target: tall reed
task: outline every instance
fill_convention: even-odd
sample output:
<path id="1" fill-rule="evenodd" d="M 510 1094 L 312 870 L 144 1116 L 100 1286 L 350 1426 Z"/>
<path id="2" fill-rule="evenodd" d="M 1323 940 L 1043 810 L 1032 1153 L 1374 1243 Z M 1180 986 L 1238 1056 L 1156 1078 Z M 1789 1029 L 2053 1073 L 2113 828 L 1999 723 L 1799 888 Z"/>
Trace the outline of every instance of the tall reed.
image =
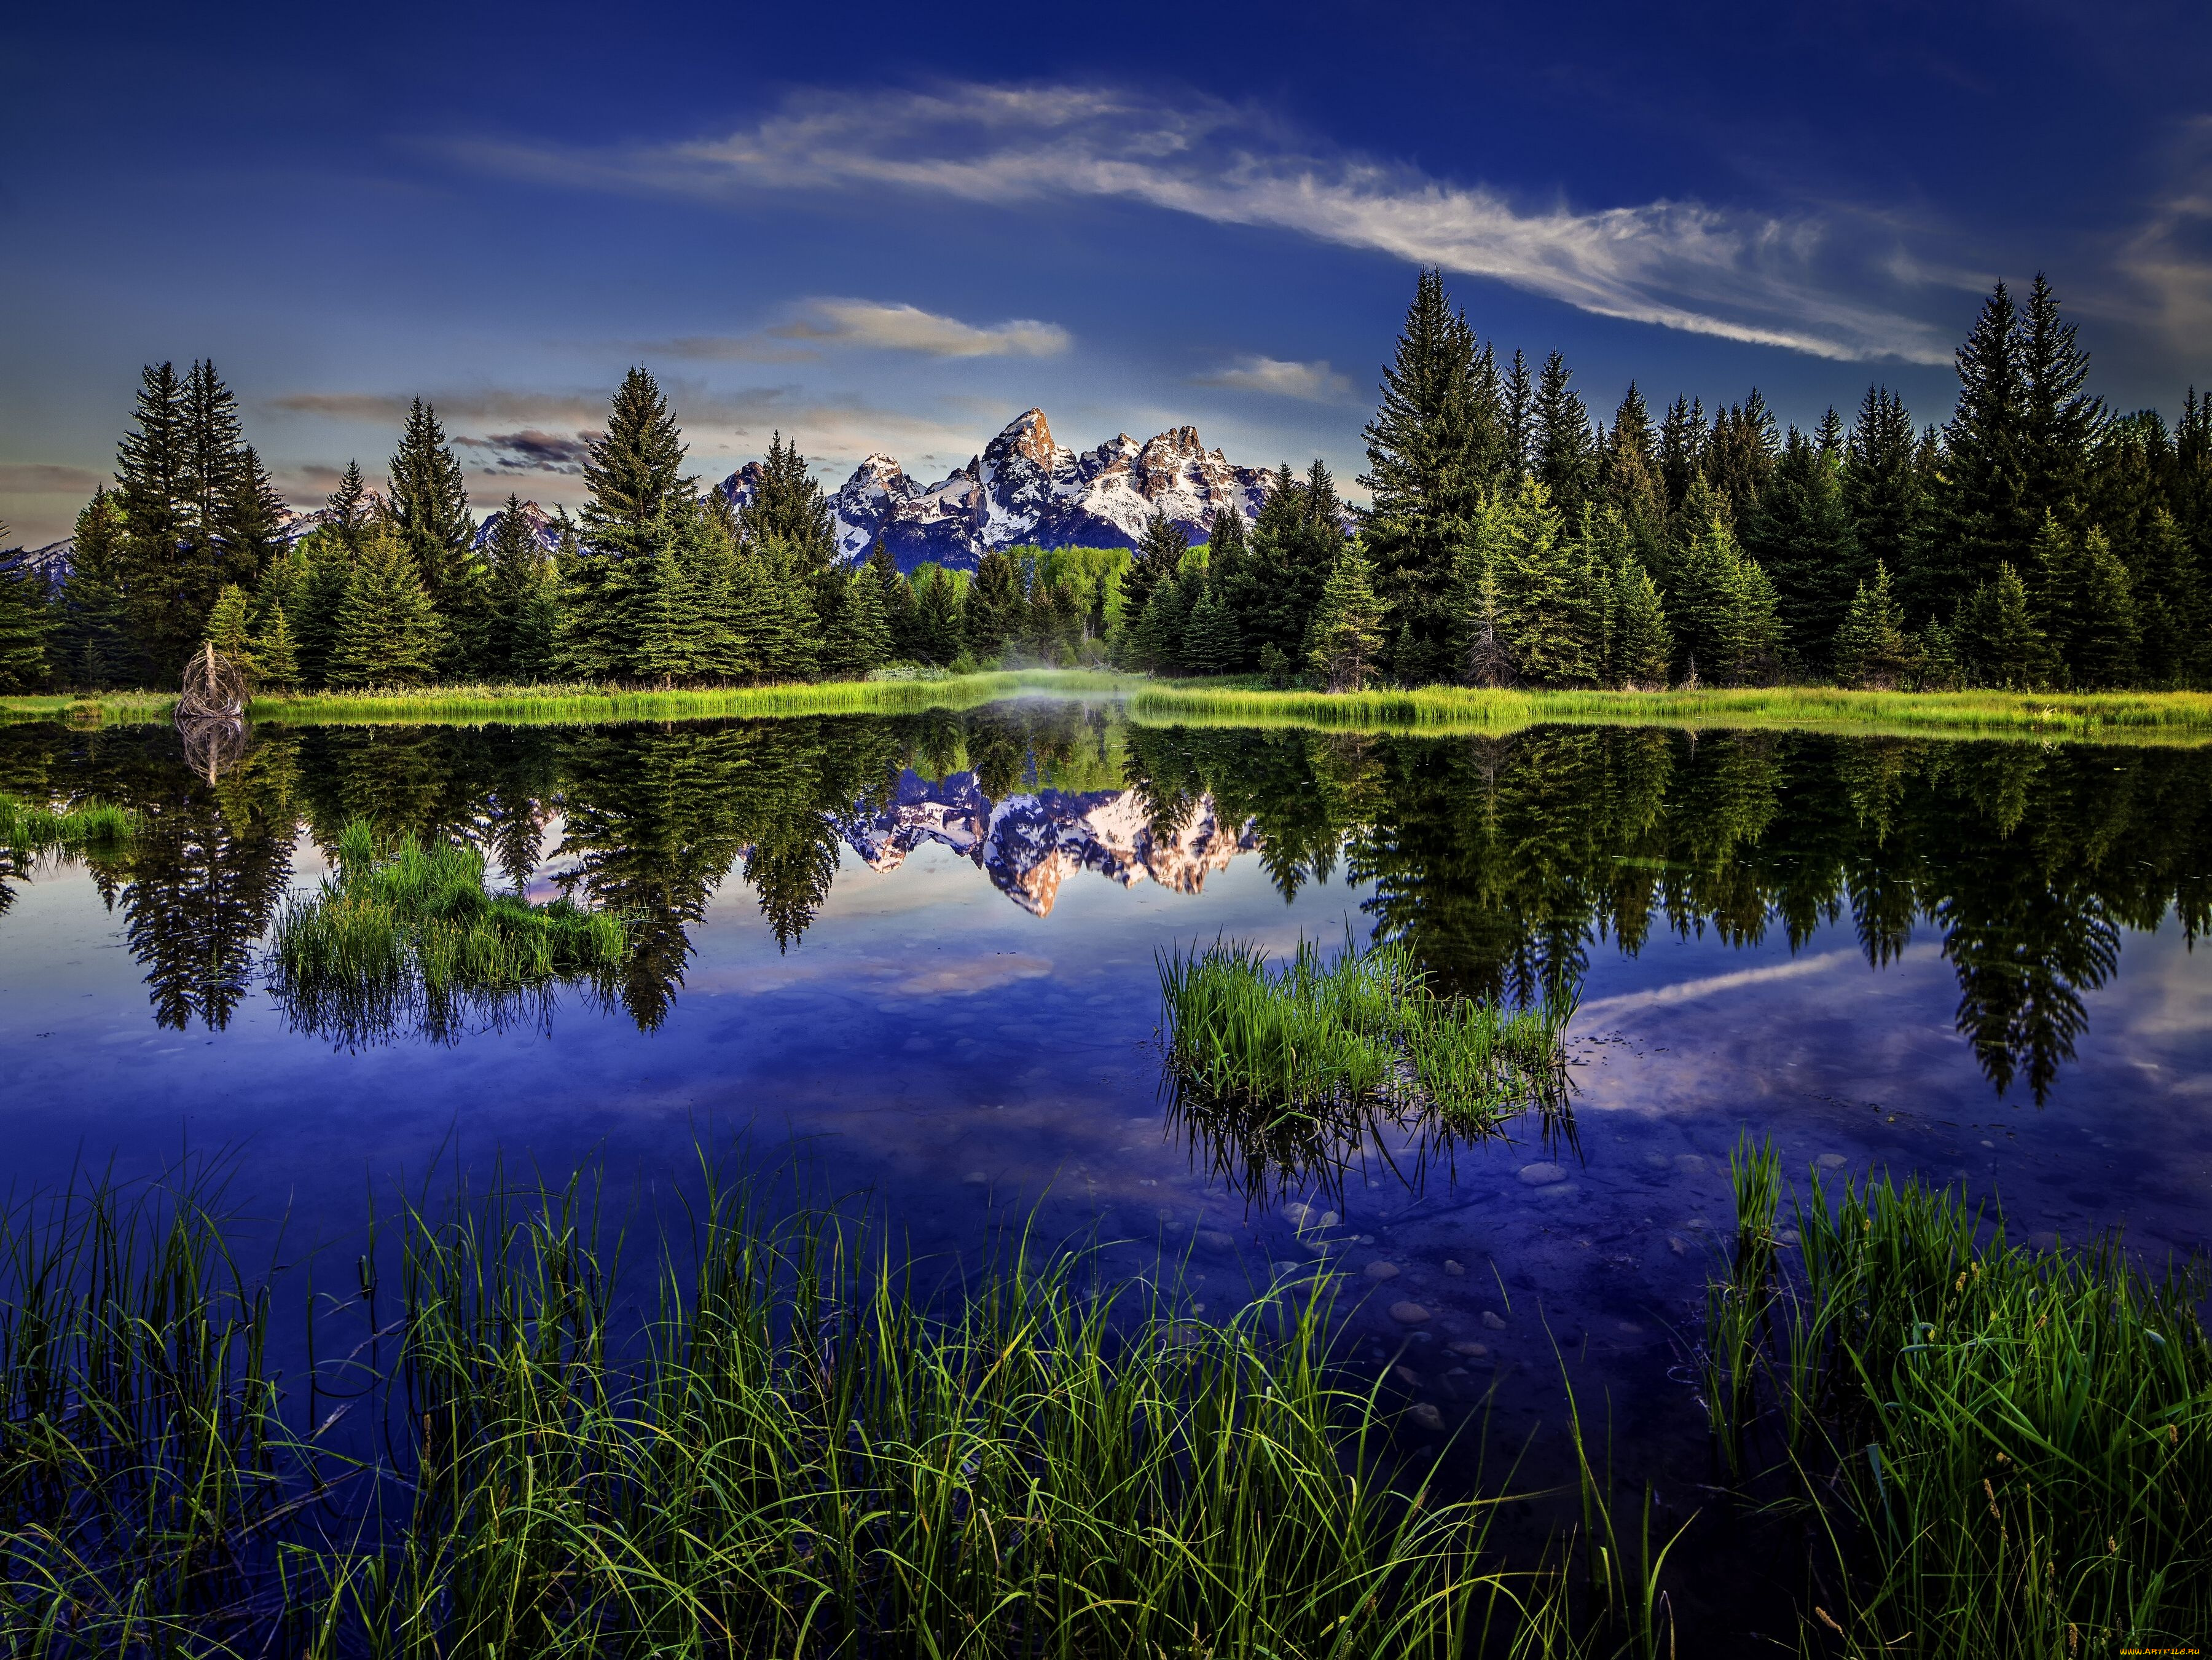
<path id="1" fill-rule="evenodd" d="M 0 791 L 0 850 L 19 861 L 41 854 L 124 845 L 134 838 L 143 829 L 143 817 L 133 810 L 94 798 L 59 808 Z"/>
<path id="2" fill-rule="evenodd" d="M 2212 1355 L 2197 1310 L 2212 1281 L 2199 1263 L 2152 1274 L 2133 1265 L 2109 1237 L 2085 1250 L 2036 1252 L 2008 1244 L 2002 1224 L 1949 1192 L 1882 1181 L 1829 1195 L 1814 1174 L 1810 1196 L 1795 1207 L 1802 1256 L 1759 1310 L 1769 1324 L 1761 1360 L 1734 1359 L 1735 1388 L 1716 1395 L 1716 1417 L 1729 1433 L 1744 1434 L 1774 1406 L 1785 1472 L 1817 1517 L 1833 1557 L 1835 1606 L 1818 1606 L 1818 1625 L 1848 1654 L 2103 1656 L 2156 1645 L 2201 1640 L 2212 1618 Z M 1740 1233 L 1765 1233 L 1774 1204 L 1771 1186 L 1744 1180 L 1739 1165 Z M 1723 1304 L 1708 1344 L 1742 1358 L 1758 1334 L 1737 1335 Z M 1753 1369 L 1767 1380 L 1763 1408 L 1751 1386 Z"/>
<path id="3" fill-rule="evenodd" d="M 1648 1626 L 1653 1578 L 1610 1577 L 1581 1596 L 1560 1559 L 1517 1572 L 1497 1565 L 1490 1535 L 1498 1501 L 1445 1493 L 1437 1468 L 1393 1448 L 1389 1411 L 1330 1364 L 1325 1287 L 1274 1292 L 1218 1325 L 1176 1319 L 1172 1291 L 1092 1292 L 1091 1261 L 1017 1239 L 981 1280 L 933 1299 L 906 1260 L 851 1222 L 817 1213 L 775 1225 L 711 1175 L 688 1229 L 665 1240 L 648 1309 L 627 1316 L 601 1220 L 576 1183 L 401 1219 L 400 1365 L 356 1405 L 386 1408 L 347 1460 L 290 1420 L 262 1364 L 269 1299 L 231 1268 L 204 1210 L 179 1197 L 171 1219 L 100 1195 L 43 1230 L 11 1217 L 0 1250 L 7 1275 L 8 1413 L 0 1454 L 0 1650 L 22 1655 L 732 1656 L 1321 1657 L 1612 1654 Z"/>

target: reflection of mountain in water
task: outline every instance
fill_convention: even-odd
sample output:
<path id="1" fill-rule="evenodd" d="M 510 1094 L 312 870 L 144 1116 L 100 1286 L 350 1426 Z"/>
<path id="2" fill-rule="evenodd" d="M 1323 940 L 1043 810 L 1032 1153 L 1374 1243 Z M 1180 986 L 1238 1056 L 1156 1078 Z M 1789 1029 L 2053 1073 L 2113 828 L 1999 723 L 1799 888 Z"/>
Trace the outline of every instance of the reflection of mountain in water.
<path id="1" fill-rule="evenodd" d="M 1091 870 L 1127 888 L 1148 879 L 1181 894 L 1200 892 L 1207 876 L 1260 844 L 1251 823 L 1224 824 L 1209 798 L 1202 799 L 1171 828 L 1155 823 L 1137 789 L 1074 793 L 1049 789 L 1008 794 L 995 802 L 983 793 L 972 772 L 956 772 L 935 782 L 906 769 L 888 800 L 872 812 L 866 803 L 832 820 L 843 840 L 871 868 L 883 873 L 897 867 L 913 850 L 927 843 L 940 843 L 972 860 L 1016 903 L 1040 918 L 1050 915 L 1061 882 L 1077 871 Z"/>

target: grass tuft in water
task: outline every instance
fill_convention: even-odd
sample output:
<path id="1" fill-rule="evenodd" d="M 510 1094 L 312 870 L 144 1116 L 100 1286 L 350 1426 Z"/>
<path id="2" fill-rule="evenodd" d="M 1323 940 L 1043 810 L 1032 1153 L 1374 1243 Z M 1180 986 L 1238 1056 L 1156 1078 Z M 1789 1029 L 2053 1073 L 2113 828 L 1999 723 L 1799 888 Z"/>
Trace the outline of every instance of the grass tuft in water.
<path id="1" fill-rule="evenodd" d="M 0 791 L 0 849 L 19 860 L 47 853 L 79 851 L 94 848 L 122 846 L 135 838 L 143 828 L 143 817 L 134 811 L 96 798 L 59 808 Z"/>
<path id="2" fill-rule="evenodd" d="M 1223 940 L 1158 956 L 1170 1068 L 1182 1089 L 1209 1100 L 1257 1111 L 1321 1116 L 1378 1105 L 1430 1107 L 1455 1128 L 1486 1130 L 1523 1106 L 1564 1107 L 1567 1093 L 1563 1040 L 1572 1003 L 1555 1002 L 1517 1011 L 1436 992 L 1403 943 L 1384 943 L 1361 952 L 1348 940 L 1333 960 L 1303 939 L 1291 958 L 1277 965 L 1250 943 Z"/>
<path id="3" fill-rule="evenodd" d="M 368 823 L 356 818 L 341 833 L 337 870 L 313 895 L 289 902 L 271 926 L 269 947 L 271 990 L 300 1025 L 353 1041 L 391 1031 L 411 1017 L 432 1037 L 450 1036 L 472 1018 L 499 1024 L 534 999 L 543 1001 L 557 982 L 585 982 L 605 995 L 629 952 L 629 935 L 621 918 L 561 899 L 542 905 L 486 890 L 483 854 L 471 846 L 406 839 L 380 852 Z"/>
<path id="4" fill-rule="evenodd" d="M 1796 1274 L 1744 1274 L 1712 1303 L 1707 1343 L 1726 1386 L 1711 1395 L 1717 1428 L 1741 1438 L 1772 1414 L 1797 1501 L 1817 1515 L 1837 1567 L 1820 1627 L 1846 1654 L 2103 1656 L 2155 1644 L 2198 1642 L 2212 1623 L 2212 1357 L 2197 1310 L 2212 1281 L 2198 1264 L 2154 1276 L 2132 1265 L 2111 1237 L 2086 1250 L 2037 1252 L 2007 1244 L 2001 1218 L 1984 1243 L 1982 1213 L 1951 1192 L 1882 1182 L 1829 1195 L 1814 1175 L 1810 1201 L 1796 1206 L 1802 1264 Z M 1739 1238 L 1770 1240 L 1778 1183 L 1770 1166 L 1738 1153 Z"/>

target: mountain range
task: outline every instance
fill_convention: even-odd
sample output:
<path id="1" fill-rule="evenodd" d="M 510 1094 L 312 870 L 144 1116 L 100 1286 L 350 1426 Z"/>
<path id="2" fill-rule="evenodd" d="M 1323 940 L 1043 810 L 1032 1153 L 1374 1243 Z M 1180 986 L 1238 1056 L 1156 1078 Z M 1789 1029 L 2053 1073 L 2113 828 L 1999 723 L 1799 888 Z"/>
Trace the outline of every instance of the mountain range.
<path id="1" fill-rule="evenodd" d="M 934 485 L 923 485 L 886 453 L 870 454 L 831 498 L 838 549 L 848 561 L 864 559 L 880 538 L 903 572 L 931 561 L 951 569 L 972 569 L 985 551 L 1016 545 L 1134 547 L 1155 510 L 1164 512 L 1192 541 L 1204 540 L 1217 513 L 1232 509 L 1249 520 L 1255 517 L 1265 497 L 1268 471 L 1231 464 L 1218 449 L 1206 449 L 1194 426 L 1175 427 L 1141 443 L 1123 433 L 1089 451 L 1077 452 L 1056 442 L 1044 412 L 1033 407 L 1012 421 L 965 465 Z M 740 508 L 752 498 L 762 465 L 750 462 L 721 483 L 722 493 Z"/>

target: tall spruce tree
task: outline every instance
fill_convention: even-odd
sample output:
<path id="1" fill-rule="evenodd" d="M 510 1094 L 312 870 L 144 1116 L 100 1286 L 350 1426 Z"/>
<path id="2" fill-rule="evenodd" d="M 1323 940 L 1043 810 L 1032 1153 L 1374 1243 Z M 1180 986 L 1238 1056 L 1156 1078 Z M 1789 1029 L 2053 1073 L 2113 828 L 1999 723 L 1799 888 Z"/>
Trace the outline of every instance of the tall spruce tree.
<path id="1" fill-rule="evenodd" d="M 2075 684 L 2094 690 L 2111 690 L 2136 683 L 2141 640 L 2137 609 L 2126 568 L 2113 551 L 2101 528 L 2091 527 L 2081 550 L 2081 609 L 2072 638 L 2071 674 Z"/>
<path id="2" fill-rule="evenodd" d="M 969 655 L 980 663 L 1001 657 L 1018 632 L 1026 597 L 1022 586 L 1019 571 L 1012 557 L 1003 550 L 992 549 L 983 553 L 964 597 L 962 630 L 963 645 Z"/>
<path id="3" fill-rule="evenodd" d="M 919 611 L 915 590 L 900 572 L 883 538 L 878 538 L 865 568 L 868 580 L 874 585 L 884 622 L 887 638 L 887 660 L 910 662 L 920 660 Z"/>
<path id="4" fill-rule="evenodd" d="M 475 526 L 470 512 L 463 471 L 431 404 L 414 398 L 390 466 L 390 494 L 386 506 L 393 530 L 413 563 L 423 589 L 441 620 L 439 669 L 452 675 L 477 672 L 490 629 L 489 588 L 474 545 Z"/>
<path id="5" fill-rule="evenodd" d="M 1743 403 L 1718 410 L 1704 443 L 1703 473 L 1713 489 L 1729 502 L 1735 524 L 1742 525 L 1768 481 L 1778 458 L 1780 445 L 1773 417 L 1759 392 L 1754 386 Z"/>
<path id="6" fill-rule="evenodd" d="M 1157 507 L 1141 533 L 1130 565 L 1121 578 L 1121 593 L 1124 622 L 1133 623 L 1141 614 L 1153 591 L 1159 586 L 1175 581 L 1188 550 L 1188 539 L 1181 529 Z"/>
<path id="7" fill-rule="evenodd" d="M 286 550 L 284 530 L 290 511 L 252 444 L 245 444 L 238 453 L 230 498 L 225 504 L 223 514 L 224 544 L 222 570 L 228 581 L 248 586 L 259 582 Z"/>
<path id="8" fill-rule="evenodd" d="M 879 585 L 865 567 L 847 579 L 845 593 L 823 653 L 823 672 L 832 679 L 860 679 L 890 660 L 892 642 Z"/>
<path id="9" fill-rule="evenodd" d="M 942 568 L 927 563 L 916 570 L 916 654 L 921 662 L 936 666 L 949 666 L 960 654 L 960 601 L 956 582 Z"/>
<path id="10" fill-rule="evenodd" d="M 1993 578 L 1979 587 L 1961 609 L 1959 647 L 1968 676 L 1978 684 L 2011 690 L 2032 690 L 2044 686 L 2049 676 L 2051 658 L 2047 642 L 2034 617 L 2027 586 L 2009 562 L 2001 562 Z"/>
<path id="11" fill-rule="evenodd" d="M 137 684 L 143 660 L 133 642 L 129 617 L 127 522 L 118 496 L 102 487 L 79 514 L 74 526 L 69 572 L 63 587 L 58 640 L 53 642 L 59 672 L 70 682 L 89 688 Z"/>
<path id="12" fill-rule="evenodd" d="M 258 574 L 250 550 L 239 546 L 234 514 L 242 507 L 252 516 L 258 493 L 246 477 L 246 451 L 234 396 L 210 360 L 195 362 L 184 383 L 182 405 L 187 460 L 185 483 L 186 538 L 190 549 L 173 602 L 187 610 L 196 629 L 203 627 L 221 588 L 226 583 L 250 583 Z"/>
<path id="13" fill-rule="evenodd" d="M 1917 437 L 1901 396 L 1877 385 L 1868 388 L 1847 439 L 1840 476 L 1844 504 L 1861 560 L 1879 565 L 1895 575 L 1898 599 L 1909 617 L 1924 617 L 1941 585 L 1924 582 L 1919 575 L 1924 535 L 1925 496 L 1917 458 Z"/>
<path id="14" fill-rule="evenodd" d="M 517 642 L 525 617 L 548 580 L 548 553 L 536 524 L 528 516 L 516 493 L 511 492 L 507 502 L 490 522 L 485 547 L 489 568 L 490 624 L 483 655 L 483 672 L 495 678 L 526 678 L 520 669 Z"/>
<path id="15" fill-rule="evenodd" d="M 1658 447 L 1658 466 L 1670 517 L 1682 508 L 1692 482 L 1705 477 L 1705 427 L 1701 400 L 1693 403 L 1678 396 L 1662 422 Z"/>
<path id="16" fill-rule="evenodd" d="M 22 691 L 38 689 L 45 684 L 50 672 L 46 647 L 52 622 L 44 580 L 19 563 L 0 569 L 0 691 Z M 0 537 L 6 535 L 6 526 L 0 522 Z"/>
<path id="17" fill-rule="evenodd" d="M 1505 434 L 1506 476 L 1500 483 L 1513 484 L 1534 466 L 1537 437 L 1534 383 L 1523 353 L 1517 348 L 1502 384 L 1500 397 Z"/>
<path id="18" fill-rule="evenodd" d="M 1538 381 L 1533 411 L 1534 434 L 1533 475 L 1547 488 L 1553 505 L 1565 522 L 1578 521 L 1583 505 L 1594 496 L 1598 475 L 1598 454 L 1586 404 L 1571 386 L 1571 374 L 1559 351 L 1548 353 Z"/>
<path id="19" fill-rule="evenodd" d="M 1474 331 L 1451 304 L 1438 271 L 1423 271 L 1383 379 L 1377 412 L 1364 429 L 1370 471 L 1359 480 L 1372 494 L 1371 505 L 1362 516 L 1364 544 L 1374 564 L 1379 591 L 1413 644 L 1413 660 L 1395 666 L 1401 678 L 1433 679 L 1443 673 L 1449 655 L 1449 628 L 1441 601 L 1453 557 L 1484 490 L 1496 486 L 1506 473 L 1505 438 L 1493 391 L 1483 382 L 1484 369 L 1494 383 L 1494 361 L 1479 350 Z"/>
<path id="20" fill-rule="evenodd" d="M 1310 629 L 1309 664 L 1331 691 L 1361 690 L 1374 679 L 1383 636 L 1384 609 L 1373 587 L 1371 567 L 1358 541 L 1346 542 L 1326 582 Z"/>
<path id="21" fill-rule="evenodd" d="M 186 428 L 185 385 L 170 362 L 144 368 L 134 410 L 135 424 L 121 440 L 117 458 L 118 499 L 125 517 L 125 588 L 135 651 L 157 678 L 173 678 L 198 637 L 199 618 L 192 614 L 185 595 L 190 585 L 191 453 Z"/>
<path id="22" fill-rule="evenodd" d="M 439 647 L 439 619 L 421 577 L 418 564 L 395 524 L 380 520 L 365 532 L 340 605 L 326 679 L 336 686 L 404 685 L 422 684 L 434 678 Z"/>
<path id="23" fill-rule="evenodd" d="M 1743 522 L 1744 549 L 1772 579 L 1778 594 L 1785 645 L 1797 660 L 1816 670 L 1825 667 L 1845 612 L 1863 580 L 1861 556 L 1845 503 L 1840 453 L 1813 441 L 1793 427 L 1765 486 Z"/>
<path id="24" fill-rule="evenodd" d="M 1644 400 L 1632 380 L 1617 410 L 1600 459 L 1599 486 L 1604 502 L 1618 511 L 1639 561 L 1651 561 L 1663 544 L 1668 503 L 1660 466 L 1658 443 Z"/>
<path id="25" fill-rule="evenodd" d="M 1182 664 L 1188 672 L 1199 675 L 1221 675 L 1236 669 L 1242 654 L 1242 643 L 1235 619 L 1210 581 L 1206 581 L 1186 619 L 1182 641 Z"/>
<path id="26" fill-rule="evenodd" d="M 290 690 L 300 684 L 301 673 L 295 645 L 283 605 L 273 605 L 252 648 L 260 682 L 276 690 Z"/>
<path id="27" fill-rule="evenodd" d="M 784 544 L 801 576 L 810 579 L 828 571 L 838 562 L 832 506 L 825 497 L 795 441 L 787 444 L 776 431 L 764 459 L 755 492 L 740 514 L 740 533 L 745 540 L 776 540 Z"/>
<path id="28" fill-rule="evenodd" d="M 2025 455 L 2027 400 L 2016 312 L 2007 286 L 2000 281 L 1985 301 L 1967 338 L 1954 354 L 1960 388 L 1954 416 L 1944 429 L 1940 538 L 1943 556 L 1929 559 L 1910 602 L 1926 614 L 1948 613 L 1955 599 L 1994 579 L 2000 563 L 2019 568 L 2027 563 L 2042 516 L 2031 511 Z"/>
<path id="29" fill-rule="evenodd" d="M 1674 652 L 1672 632 L 1658 587 L 1651 576 L 1632 556 L 1623 560 L 1613 571 L 1607 658 L 1608 678 L 1613 685 L 1633 690 L 1664 690 Z"/>
<path id="30" fill-rule="evenodd" d="M 2033 281 L 2027 301 L 2017 325 L 2021 402 L 2019 442 L 2022 507 L 2033 520 L 2050 513 L 2070 526 L 2076 526 L 2087 503 L 2088 471 L 2106 416 L 2101 400 L 2083 392 L 2090 360 L 2077 344 L 2075 325 L 2062 319 L 2057 296 L 2040 271 Z"/>
<path id="31" fill-rule="evenodd" d="M 633 367 L 611 399 L 606 429 L 588 446 L 583 470 L 588 496 L 580 515 L 580 555 L 563 575 L 561 655 L 574 672 L 592 679 L 622 678 L 635 673 L 662 680 L 690 673 L 699 649 L 691 622 L 675 624 L 669 608 L 693 601 L 678 547 L 689 531 L 696 481 L 683 473 L 685 447 L 666 400 L 649 373 Z"/>
<path id="32" fill-rule="evenodd" d="M 1840 624 L 1832 650 L 1833 670 L 1839 683 L 1850 687 L 1887 690 L 1899 686 L 1908 668 L 1908 647 L 1901 611 L 1893 596 L 1886 567 L 1877 561 L 1872 583 L 1860 583 Z"/>

